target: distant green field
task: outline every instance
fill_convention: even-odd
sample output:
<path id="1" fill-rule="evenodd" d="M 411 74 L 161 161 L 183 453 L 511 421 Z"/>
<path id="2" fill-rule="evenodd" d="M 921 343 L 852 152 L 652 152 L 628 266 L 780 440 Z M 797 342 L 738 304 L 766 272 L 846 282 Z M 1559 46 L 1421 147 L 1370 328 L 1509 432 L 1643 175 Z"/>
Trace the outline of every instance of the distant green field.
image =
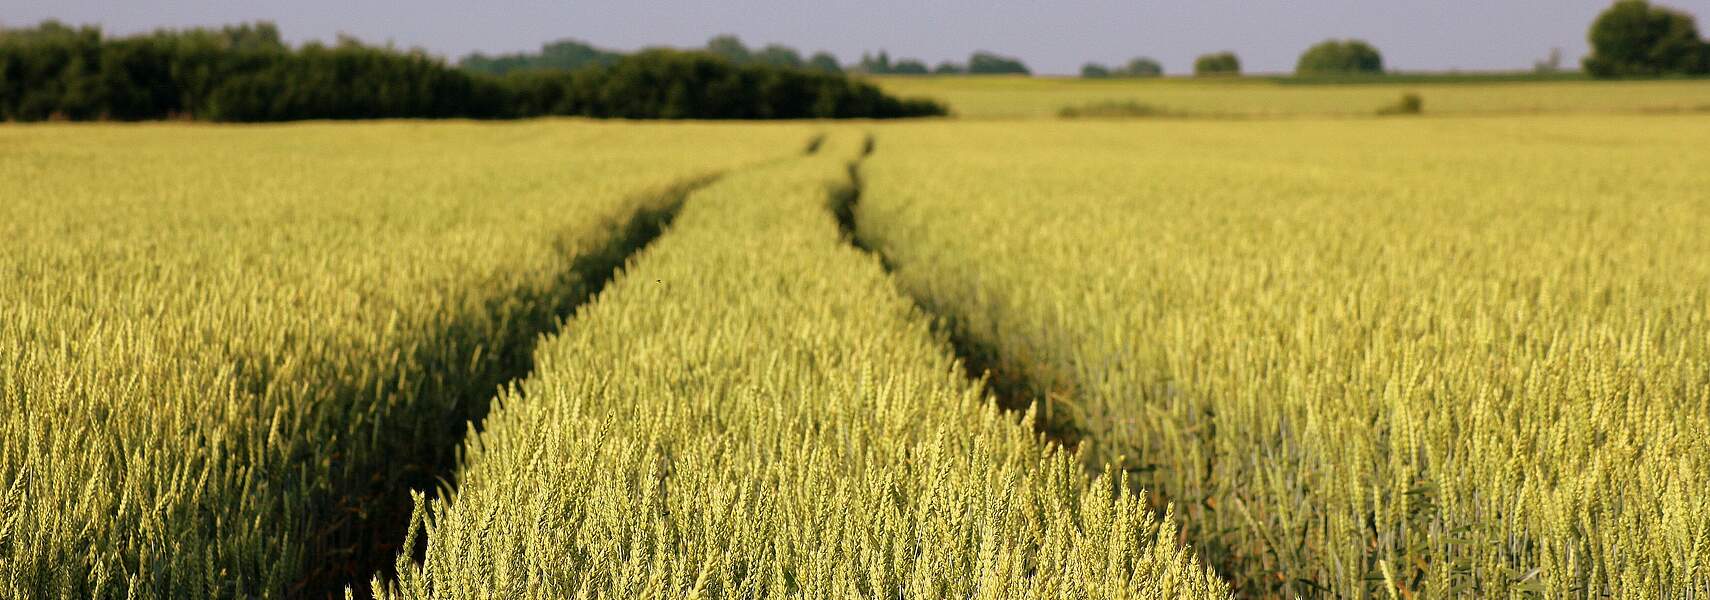
<path id="1" fill-rule="evenodd" d="M 1222 80 L 1171 78 L 1145 80 L 1123 79 L 1092 80 L 1064 78 L 991 76 L 891 76 L 871 78 L 887 91 L 904 96 L 930 97 L 946 102 L 957 116 L 976 118 L 1051 117 L 1064 107 L 1113 102 L 1134 102 L 1154 107 L 1163 112 L 1188 116 L 1259 117 L 1310 115 L 1348 116 L 1372 114 L 1410 92 L 1423 97 L 1425 113 L 1480 114 L 1555 112 L 1673 112 L 1710 110 L 1710 80 L 1626 81 L 1521 81 L 1446 79 L 1433 82 L 1404 77 L 1393 83 L 1356 82 L 1304 85 L 1274 78 L 1246 78 Z"/>

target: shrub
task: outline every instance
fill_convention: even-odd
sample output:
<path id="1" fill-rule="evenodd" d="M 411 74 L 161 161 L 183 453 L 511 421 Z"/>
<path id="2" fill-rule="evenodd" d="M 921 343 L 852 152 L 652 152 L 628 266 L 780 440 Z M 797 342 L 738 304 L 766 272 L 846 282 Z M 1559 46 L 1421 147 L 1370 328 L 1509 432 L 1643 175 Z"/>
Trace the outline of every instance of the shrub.
<path id="1" fill-rule="evenodd" d="M 1018 59 L 998 55 L 983 51 L 974 53 L 970 58 L 967 69 L 970 74 L 1015 74 L 1028 75 L 1031 71 Z"/>
<path id="2" fill-rule="evenodd" d="M 1378 110 L 1378 115 L 1407 115 L 1420 114 L 1423 110 L 1423 102 L 1422 98 L 1418 93 L 1404 93 L 1397 103 L 1382 108 Z"/>
<path id="3" fill-rule="evenodd" d="M 1162 75 L 1162 66 L 1154 59 L 1143 57 L 1137 57 L 1129 61 L 1121 67 L 1111 68 L 1098 63 L 1087 63 L 1082 67 L 1081 76 L 1085 78 L 1124 77 L 1136 78 L 1155 77 Z"/>
<path id="4" fill-rule="evenodd" d="M 1122 70 L 1122 74 L 1131 77 L 1156 77 L 1163 75 L 1163 69 L 1160 63 L 1154 59 L 1146 57 L 1137 57 L 1130 60 Z"/>
<path id="5" fill-rule="evenodd" d="M 1194 72 L 1196 76 L 1219 76 L 1238 75 L 1241 69 L 1238 57 L 1232 52 L 1226 51 L 1202 55 L 1196 59 L 1194 66 Z"/>
<path id="6" fill-rule="evenodd" d="M 1351 73 L 1378 74 L 1383 73 L 1383 62 L 1380 53 L 1368 43 L 1361 40 L 1351 39 L 1347 40 L 1327 40 L 1314 45 L 1304 52 L 1297 62 L 1296 73 L 1301 75 L 1318 74 L 1347 74 Z"/>

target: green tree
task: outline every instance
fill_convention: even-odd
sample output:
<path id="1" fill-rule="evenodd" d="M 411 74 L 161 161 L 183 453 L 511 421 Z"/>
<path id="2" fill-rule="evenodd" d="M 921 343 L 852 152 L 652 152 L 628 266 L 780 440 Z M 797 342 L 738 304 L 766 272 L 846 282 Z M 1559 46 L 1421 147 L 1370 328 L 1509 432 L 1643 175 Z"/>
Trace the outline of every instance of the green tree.
<path id="1" fill-rule="evenodd" d="M 1383 70 L 1383 63 L 1381 55 L 1376 48 L 1364 41 L 1355 39 L 1341 40 L 1332 39 L 1321 42 L 1310 47 L 1299 57 L 1295 72 L 1300 75 L 1325 74 L 1381 74 Z"/>
<path id="2" fill-rule="evenodd" d="M 1163 71 L 1162 65 L 1156 60 L 1146 57 L 1136 57 L 1127 62 L 1125 66 L 1121 69 L 1121 75 L 1129 77 L 1157 77 L 1162 75 Z"/>
<path id="3" fill-rule="evenodd" d="M 705 48 L 707 52 L 736 64 L 744 64 L 750 61 L 751 57 L 750 52 L 737 36 L 730 34 L 723 34 L 711 38 L 707 43 Z"/>
<path id="4" fill-rule="evenodd" d="M 947 61 L 939 63 L 934 69 L 932 73 L 942 75 L 965 74 L 968 70 L 963 66 L 952 62 Z"/>
<path id="5" fill-rule="evenodd" d="M 827 73 L 841 73 L 843 69 L 835 56 L 827 52 L 820 51 L 814 54 L 807 60 L 807 67 L 811 69 Z"/>
<path id="6" fill-rule="evenodd" d="M 968 72 L 972 74 L 1019 74 L 1026 75 L 1030 74 L 1030 70 L 1018 59 L 981 51 L 973 53 L 968 63 Z"/>
<path id="7" fill-rule="evenodd" d="M 891 73 L 893 68 L 888 53 L 884 50 L 880 50 L 876 56 L 864 53 L 860 61 L 857 66 L 857 70 L 865 73 L 874 74 L 886 74 Z"/>
<path id="8" fill-rule="evenodd" d="M 1081 67 L 1080 76 L 1083 78 L 1097 79 L 1098 78 L 1107 78 L 1111 76 L 1111 70 L 1101 64 L 1088 62 Z"/>
<path id="9" fill-rule="evenodd" d="M 1620 0 L 1600 14 L 1591 26 L 1588 37 L 1593 51 L 1583 62 L 1586 71 L 1597 77 L 1637 77 L 1665 75 L 1710 73 L 1710 45 L 1700 38 L 1693 16 L 1683 12 L 1651 5 L 1646 0 Z"/>
<path id="10" fill-rule="evenodd" d="M 1225 76 L 1238 75 L 1241 69 L 1238 57 L 1232 52 L 1226 51 L 1202 55 L 1196 59 L 1194 66 L 1194 72 L 1196 76 Z"/>
<path id="11" fill-rule="evenodd" d="M 769 44 L 753 54 L 751 58 L 754 63 L 779 67 L 800 68 L 805 64 L 795 49 L 777 44 Z"/>
<path id="12" fill-rule="evenodd" d="M 901 59 L 895 65 L 892 72 L 896 74 L 913 75 L 923 75 L 929 72 L 928 68 L 922 61 L 914 59 Z"/>

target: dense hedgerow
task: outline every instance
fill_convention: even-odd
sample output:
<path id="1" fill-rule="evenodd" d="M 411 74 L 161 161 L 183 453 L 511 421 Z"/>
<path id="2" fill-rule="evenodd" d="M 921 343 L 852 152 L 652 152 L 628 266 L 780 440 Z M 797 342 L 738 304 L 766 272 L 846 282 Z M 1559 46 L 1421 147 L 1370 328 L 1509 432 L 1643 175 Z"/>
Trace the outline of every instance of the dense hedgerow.
<path id="1" fill-rule="evenodd" d="M 946 109 L 932 101 L 896 99 L 867 84 L 834 73 L 761 64 L 733 64 L 706 53 L 654 50 L 600 61 L 600 66 L 573 72 L 543 70 L 515 72 L 502 77 L 460 70 L 422 52 L 370 46 L 346 37 L 331 45 L 312 43 L 294 49 L 283 43 L 276 28 L 266 23 L 217 29 L 164 30 L 130 37 L 105 37 L 94 27 L 73 28 L 51 21 L 34 28 L 0 29 L 0 119 L 22 121 L 51 120 L 130 120 L 184 118 L 219 121 L 276 121 L 314 119 L 423 118 L 517 118 L 549 115 L 602 117 L 730 119 L 897 117 L 942 115 Z"/>
<path id="2" fill-rule="evenodd" d="M 1373 597 L 1685 597 L 1710 593 L 1710 443 L 1710 212 L 1704 210 L 1710 128 L 1701 118 L 1554 118 L 1344 122 L 935 125 L 886 127 L 862 173 L 867 188 L 856 213 L 859 232 L 891 261 L 902 287 L 957 323 L 963 334 L 999 351 L 1003 371 L 1030 373 L 1037 391 L 1078 421 L 1101 458 L 1124 457 L 1137 482 L 1175 502 L 1177 517 L 1198 554 L 1247 595 Z"/>
<path id="3" fill-rule="evenodd" d="M 814 156 L 733 175 L 691 196 L 673 227 L 555 338 L 543 342 L 534 376 L 503 394 L 481 432 L 470 434 L 453 496 L 421 505 L 426 562 L 400 556 L 400 578 L 382 598 L 1207 598 L 1228 596 L 1224 587 L 1177 545 L 1175 528 L 1111 478 L 1089 479 L 1071 451 L 1050 445 L 984 399 L 979 385 L 963 378 L 924 315 L 898 293 L 876 260 L 842 242 L 828 202 L 848 182 L 845 164 L 858 153 L 858 137 L 843 131 L 825 142 Z"/>
<path id="4" fill-rule="evenodd" d="M 368 580 L 375 565 L 356 562 L 364 552 L 391 558 L 409 511 L 409 487 L 432 488 L 447 472 L 467 419 L 479 418 L 501 377 L 527 367 L 531 345 L 589 285 L 576 266 L 611 251 L 611 225 L 668 198 L 670 188 L 714 172 L 797 152 L 810 131 L 787 127 L 573 123 L 397 124 L 222 127 L 176 125 L 7 127 L 0 131 L 0 386 L 0 598 L 285 598 Z"/>

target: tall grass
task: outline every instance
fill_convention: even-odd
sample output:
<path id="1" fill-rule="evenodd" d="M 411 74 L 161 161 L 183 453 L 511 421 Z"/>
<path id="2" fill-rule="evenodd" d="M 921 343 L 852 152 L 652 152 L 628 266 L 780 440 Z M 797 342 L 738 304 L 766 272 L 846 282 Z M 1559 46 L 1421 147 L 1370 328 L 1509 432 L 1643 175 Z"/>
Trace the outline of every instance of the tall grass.
<path id="1" fill-rule="evenodd" d="M 875 259 L 842 243 L 829 206 L 861 144 L 849 131 L 825 139 L 814 156 L 732 175 L 692 196 L 672 228 L 556 337 L 543 343 L 534 377 L 502 394 L 483 431 L 469 435 L 454 497 L 419 504 L 425 561 L 400 556 L 400 579 L 383 598 L 853 598 L 1168 598 L 1225 596 L 1227 590 L 1177 545 L 1175 528 L 1111 478 L 1088 479 L 1071 451 L 1046 444 L 983 398 L 980 386 L 962 377 L 925 317 L 897 292 Z"/>
<path id="2" fill-rule="evenodd" d="M 1173 501 L 1190 544 L 1244 595 L 1378 597 L 1684 597 L 1710 589 L 1710 269 L 1710 216 L 1703 191 L 1710 187 L 1710 125 L 1678 116 L 1226 123 L 915 125 L 882 129 L 855 221 L 864 238 L 888 257 L 903 288 L 1003 355 L 1006 368 L 1029 372 L 1038 393 L 1079 422 L 1102 460 L 1121 458 L 1137 482 Z"/>
<path id="3" fill-rule="evenodd" d="M 526 367 L 532 342 L 586 286 L 572 265 L 610 249 L 613 225 L 660 201 L 681 182 L 769 157 L 794 154 L 809 131 L 795 127 L 538 123 L 521 124 L 385 124 L 223 128 L 170 125 L 0 127 L 0 346 L 0 598 L 160 598 L 300 596 L 371 576 L 358 556 L 398 542 L 367 540 L 408 510 L 407 486 L 431 487 L 471 418 L 479 417 L 499 380 Z"/>

